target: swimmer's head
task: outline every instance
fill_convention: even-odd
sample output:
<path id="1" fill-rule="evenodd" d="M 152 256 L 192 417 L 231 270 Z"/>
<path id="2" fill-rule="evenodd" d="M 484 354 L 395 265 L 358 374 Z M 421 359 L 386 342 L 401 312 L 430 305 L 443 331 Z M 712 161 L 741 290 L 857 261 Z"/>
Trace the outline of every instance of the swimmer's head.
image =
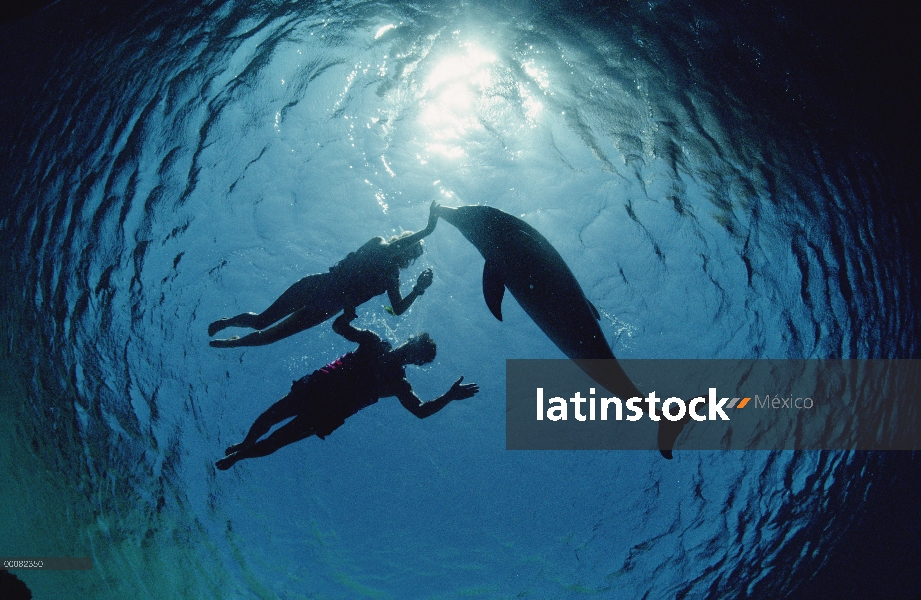
<path id="1" fill-rule="evenodd" d="M 420 241 L 410 246 L 394 258 L 395 264 L 401 269 L 406 269 L 417 259 L 422 256 L 423 252 L 422 239 Z M 392 243 L 395 241 L 408 236 L 413 235 L 413 232 L 407 231 L 400 235 L 391 237 L 387 243 Z"/>
<path id="2" fill-rule="evenodd" d="M 418 335 L 410 337 L 397 351 L 403 355 L 403 364 L 409 364 L 422 365 L 430 363 L 436 358 L 437 346 L 428 333 L 423 333 Z"/>

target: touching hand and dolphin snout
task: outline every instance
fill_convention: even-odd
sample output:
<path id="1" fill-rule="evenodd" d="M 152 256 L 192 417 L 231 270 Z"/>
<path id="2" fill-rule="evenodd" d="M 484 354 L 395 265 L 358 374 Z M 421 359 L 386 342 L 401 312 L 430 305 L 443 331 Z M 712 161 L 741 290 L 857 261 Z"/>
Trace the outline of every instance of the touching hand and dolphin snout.
<path id="1" fill-rule="evenodd" d="M 486 206 L 468 206 L 454 207 L 440 206 L 435 209 L 438 215 L 458 229 L 477 249 L 485 259 L 483 275 L 483 293 L 488 308 L 498 320 L 502 320 L 501 305 L 506 288 L 531 318 L 565 355 L 576 362 L 590 377 L 617 397 L 625 399 L 643 396 L 617 362 L 598 323 L 601 316 L 585 295 L 575 277 L 559 253 L 542 234 L 521 219 L 497 209 Z M 671 449 L 685 424 L 664 419 L 659 424 L 658 445 L 663 457 L 672 458 Z M 611 359 L 604 363 L 582 359 Z"/>

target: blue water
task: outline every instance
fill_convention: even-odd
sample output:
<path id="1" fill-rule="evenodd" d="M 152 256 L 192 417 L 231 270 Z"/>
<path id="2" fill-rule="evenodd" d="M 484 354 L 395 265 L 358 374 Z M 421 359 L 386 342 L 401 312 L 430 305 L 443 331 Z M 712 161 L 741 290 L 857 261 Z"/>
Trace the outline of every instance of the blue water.
<path id="1" fill-rule="evenodd" d="M 324 441 L 313 438 L 219 473 L 212 464 L 294 380 L 353 348 L 324 325 L 267 347 L 221 350 L 208 347 L 207 324 L 218 318 L 265 307 L 297 278 L 325 270 L 371 237 L 424 227 L 429 203 L 492 205 L 527 220 L 557 246 L 597 308 L 615 355 L 624 358 L 909 358 L 918 356 L 917 282 L 906 236 L 917 222 L 875 141 L 840 124 L 849 108 L 830 101 L 836 128 L 819 119 L 826 98 L 803 97 L 803 75 L 779 49 L 701 6 L 652 3 L 588 11 L 554 3 L 176 2 L 133 8 L 63 2 L 2 30 L 5 45 L 18 53 L 4 66 L 2 209 L 2 386 L 0 554 L 93 556 L 92 572 L 19 572 L 37 597 L 148 598 L 560 598 L 783 597 L 809 582 L 869 517 L 863 501 L 917 463 L 915 457 L 861 453 L 681 453 L 670 463 L 653 452 L 509 452 L 504 449 L 504 359 L 562 356 L 509 297 L 497 323 L 482 300 L 480 254 L 445 222 L 425 241 L 425 255 L 404 274 L 404 291 L 423 268 L 433 268 L 436 282 L 403 317 L 387 315 L 383 296 L 361 307 L 359 323 L 396 342 L 425 329 L 440 346 L 435 364 L 407 372 L 421 398 L 437 397 L 460 375 L 481 386 L 480 394 L 419 422 L 391 398 L 362 411 Z"/>

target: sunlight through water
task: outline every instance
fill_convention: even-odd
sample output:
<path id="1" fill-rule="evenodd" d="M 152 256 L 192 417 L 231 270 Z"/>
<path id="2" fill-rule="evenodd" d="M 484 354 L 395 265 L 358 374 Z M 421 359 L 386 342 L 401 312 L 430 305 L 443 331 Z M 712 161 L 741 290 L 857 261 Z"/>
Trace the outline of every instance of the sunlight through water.
<path id="1" fill-rule="evenodd" d="M 358 323 L 395 343 L 426 330 L 439 345 L 435 364 L 406 371 L 420 398 L 437 398 L 461 375 L 482 391 L 426 420 L 415 419 L 390 397 L 360 412 L 324 441 L 314 437 L 223 472 L 213 464 L 295 380 L 355 348 L 323 324 L 264 348 L 218 349 L 208 346 L 207 323 L 246 311 L 260 311 L 305 274 L 323 273 L 371 238 L 424 228 L 430 203 L 493 205 L 530 223 L 559 250 L 600 314 L 602 328 L 618 358 L 897 358 L 916 354 L 913 270 L 896 235 L 900 223 L 885 204 L 885 178 L 872 154 L 832 147 L 798 122 L 788 126 L 741 99 L 737 73 L 708 68 L 716 40 L 741 38 L 696 8 L 651 2 L 603 13 L 562 3 L 244 2 L 177 1 L 91 12 L 65 0 L 37 17 L 82 23 L 47 44 L 40 65 L 16 78 L 17 118 L 4 120 L 3 194 L 13 200 L 0 221 L 3 240 L 2 367 L 3 538 L 25 540 L 21 553 L 93 556 L 93 571 L 23 574 L 38 598 L 73 589 L 72 598 L 552 598 L 730 597 L 743 588 L 762 597 L 783 597 L 820 568 L 874 486 L 884 485 L 888 459 L 860 453 L 677 452 L 671 462 L 653 452 L 511 452 L 505 450 L 505 359 L 563 357 L 508 294 L 499 323 L 483 302 L 483 257 L 444 221 L 425 241 L 423 256 L 400 275 L 404 295 L 424 269 L 432 268 L 435 282 L 404 315 L 391 316 L 385 295 L 360 306 Z"/>

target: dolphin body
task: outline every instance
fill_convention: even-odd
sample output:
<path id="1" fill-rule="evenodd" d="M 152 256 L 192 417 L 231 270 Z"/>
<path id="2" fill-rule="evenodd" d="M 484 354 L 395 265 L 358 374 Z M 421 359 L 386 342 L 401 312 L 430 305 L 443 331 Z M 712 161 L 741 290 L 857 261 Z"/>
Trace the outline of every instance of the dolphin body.
<path id="1" fill-rule="evenodd" d="M 477 249 L 485 259 L 482 282 L 485 301 L 492 314 L 501 321 L 501 304 L 507 288 L 524 310 L 557 347 L 600 385 L 617 397 L 625 400 L 643 396 L 617 362 L 598 323 L 601 315 L 586 297 L 575 277 L 559 253 L 542 234 L 525 222 L 503 211 L 487 206 L 469 206 L 455 207 L 438 206 L 438 215 L 458 229 Z M 684 426 L 661 417 L 658 436 L 659 449 L 664 457 L 671 459 L 673 443 Z M 602 366 L 599 362 L 579 359 L 611 359 Z"/>

